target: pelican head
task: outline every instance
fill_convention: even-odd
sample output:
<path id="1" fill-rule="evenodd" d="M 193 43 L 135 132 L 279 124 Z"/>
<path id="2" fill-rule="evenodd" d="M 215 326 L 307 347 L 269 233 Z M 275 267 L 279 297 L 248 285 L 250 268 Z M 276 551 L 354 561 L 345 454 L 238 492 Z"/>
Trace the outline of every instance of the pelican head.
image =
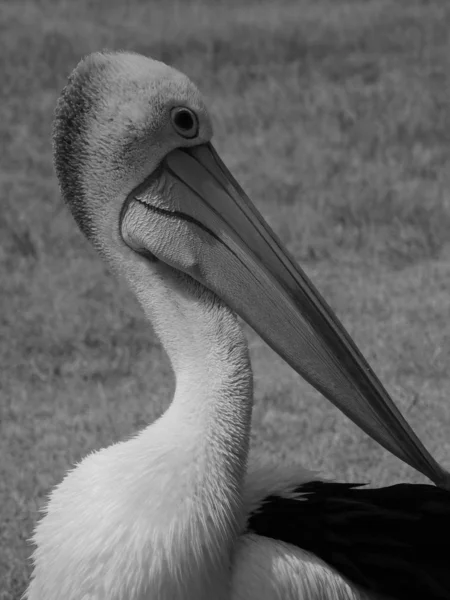
<path id="1" fill-rule="evenodd" d="M 212 124 L 200 93 L 188 78 L 165 64 L 135 54 L 121 53 L 96 53 L 84 59 L 74 71 L 58 103 L 54 131 L 55 163 L 63 195 L 82 231 L 117 270 L 125 272 L 133 269 L 137 260 L 183 273 L 212 292 L 255 329 L 260 336 L 299 373 L 371 436 L 397 456 L 441 485 L 447 475 L 432 458 L 409 427 L 361 354 L 331 310 L 267 224 L 225 166 L 211 144 Z"/>
<path id="2" fill-rule="evenodd" d="M 63 194 L 81 230 L 95 246 L 106 251 L 111 245 L 111 236 L 115 237 L 113 246 L 126 244 L 121 237 L 116 237 L 125 200 L 131 191 L 150 176 L 157 182 L 157 169 L 169 153 L 178 148 L 189 148 L 210 141 L 212 134 L 211 122 L 200 93 L 186 76 L 164 64 L 136 54 L 120 53 L 96 53 L 85 58 L 73 72 L 57 104 L 54 126 L 54 149 L 56 170 Z"/>

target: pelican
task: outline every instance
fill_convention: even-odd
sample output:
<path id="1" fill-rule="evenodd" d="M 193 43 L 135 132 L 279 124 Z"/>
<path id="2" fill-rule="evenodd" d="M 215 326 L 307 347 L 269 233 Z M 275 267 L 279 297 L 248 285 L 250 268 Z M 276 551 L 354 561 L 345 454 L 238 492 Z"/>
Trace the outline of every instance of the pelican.
<path id="1" fill-rule="evenodd" d="M 90 454 L 70 471 L 52 493 L 34 535 L 33 573 L 25 597 L 29 600 L 329 600 L 421 597 L 429 599 L 450 598 L 450 508 L 449 475 L 430 455 L 408 425 L 339 321 L 244 193 L 214 150 L 210 117 L 198 89 L 185 75 L 162 63 L 136 54 L 103 52 L 88 56 L 75 68 L 57 104 L 54 126 L 54 158 L 62 195 L 81 230 L 116 274 L 125 278 L 165 347 L 175 374 L 176 387 L 171 405 L 160 418 L 130 439 Z M 241 317 L 289 364 L 378 442 L 429 478 L 435 485 L 399 485 L 379 490 L 322 480 L 314 473 L 290 465 L 272 465 L 248 453 L 253 398 L 250 356 L 237 316 Z"/>

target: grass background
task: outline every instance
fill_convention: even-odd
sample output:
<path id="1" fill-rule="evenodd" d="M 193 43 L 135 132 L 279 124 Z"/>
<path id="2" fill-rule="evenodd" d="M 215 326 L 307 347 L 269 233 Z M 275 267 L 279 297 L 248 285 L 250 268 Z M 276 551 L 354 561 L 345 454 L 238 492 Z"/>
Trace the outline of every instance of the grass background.
<path id="1" fill-rule="evenodd" d="M 435 458 L 450 468 L 450 157 L 450 4 L 439 0 L 304 0 L 192 1 L 0 0 L 0 136 L 2 147 L 0 179 L 0 366 L 0 600 L 17 600 L 25 588 L 30 571 L 28 539 L 44 499 L 69 466 L 90 451 L 124 437 L 149 423 L 167 406 L 174 383 L 165 355 L 123 283 L 114 280 L 76 229 L 60 199 L 52 167 L 50 132 L 53 108 L 67 76 L 82 55 L 101 48 L 130 49 L 169 62 L 189 74 L 205 94 L 215 122 L 215 143 L 231 170 L 336 311 Z M 289 369 L 254 334 L 249 332 L 256 381 L 253 444 L 281 460 L 294 460 L 342 480 L 363 480 L 382 486 L 402 480 L 419 482 L 422 478 L 372 442 Z"/>

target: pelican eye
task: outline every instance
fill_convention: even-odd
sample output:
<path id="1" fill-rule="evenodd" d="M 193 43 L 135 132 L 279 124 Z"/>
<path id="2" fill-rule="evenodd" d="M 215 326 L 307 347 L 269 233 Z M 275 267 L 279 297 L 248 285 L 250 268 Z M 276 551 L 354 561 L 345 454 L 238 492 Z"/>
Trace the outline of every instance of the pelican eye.
<path id="1" fill-rule="evenodd" d="M 196 114 L 188 108 L 180 107 L 172 108 L 171 115 L 172 123 L 177 133 L 186 138 L 192 138 L 197 135 L 199 126 Z"/>

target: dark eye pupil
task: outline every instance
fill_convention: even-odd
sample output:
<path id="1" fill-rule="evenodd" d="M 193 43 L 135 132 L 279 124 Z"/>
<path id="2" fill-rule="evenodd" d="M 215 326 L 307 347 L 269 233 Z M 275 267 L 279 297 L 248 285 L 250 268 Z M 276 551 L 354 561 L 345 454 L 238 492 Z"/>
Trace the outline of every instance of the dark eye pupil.
<path id="1" fill-rule="evenodd" d="M 176 114 L 174 118 L 175 125 L 184 131 L 188 131 L 194 127 L 194 120 L 192 116 L 189 111 L 183 110 L 179 110 Z"/>

